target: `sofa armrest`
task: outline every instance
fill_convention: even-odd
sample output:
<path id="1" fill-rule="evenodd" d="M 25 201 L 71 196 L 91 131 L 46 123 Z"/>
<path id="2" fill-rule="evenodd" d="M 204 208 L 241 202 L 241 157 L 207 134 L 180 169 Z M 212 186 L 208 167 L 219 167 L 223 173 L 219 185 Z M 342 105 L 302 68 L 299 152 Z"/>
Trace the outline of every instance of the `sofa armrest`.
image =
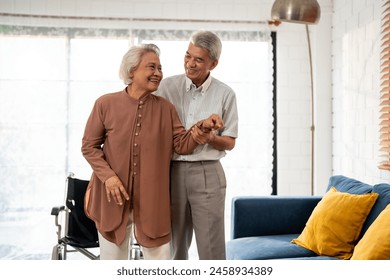
<path id="1" fill-rule="evenodd" d="M 301 233 L 305 225 L 313 210 L 322 197 L 316 196 L 261 196 L 257 197 L 236 197 L 232 199 L 231 223 L 231 238 L 234 239 L 244 237 L 269 235 L 290 234 Z"/>

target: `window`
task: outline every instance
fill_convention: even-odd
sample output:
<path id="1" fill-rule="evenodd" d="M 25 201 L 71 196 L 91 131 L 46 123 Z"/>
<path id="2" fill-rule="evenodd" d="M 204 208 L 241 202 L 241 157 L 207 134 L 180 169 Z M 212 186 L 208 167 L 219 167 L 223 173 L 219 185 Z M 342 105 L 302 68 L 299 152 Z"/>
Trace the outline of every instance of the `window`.
<path id="1" fill-rule="evenodd" d="M 68 28 L 0 26 L 0 178 L 2 185 L 0 192 L 0 241 L 0 259 L 48 259 L 56 240 L 54 219 L 50 214 L 51 207 L 62 203 L 64 197 L 65 179 L 69 172 L 74 172 L 78 178 L 89 179 L 92 170 L 80 153 L 81 141 L 85 123 L 95 100 L 98 96 L 125 88 L 117 76 L 122 56 L 133 43 L 153 41 L 160 47 L 164 76 L 183 73 L 183 59 L 192 30 L 115 30 Z M 217 32 L 223 40 L 223 49 L 220 63 L 212 74 L 231 86 L 236 91 L 239 111 L 239 135 L 235 149 L 227 154 L 223 161 L 228 182 L 226 202 L 226 235 L 229 236 L 231 197 L 238 195 L 271 195 L 273 149 L 272 50 L 270 33 L 266 30 L 262 32 L 247 32 L 225 31 Z M 28 231 L 29 238 L 24 238 Z"/>

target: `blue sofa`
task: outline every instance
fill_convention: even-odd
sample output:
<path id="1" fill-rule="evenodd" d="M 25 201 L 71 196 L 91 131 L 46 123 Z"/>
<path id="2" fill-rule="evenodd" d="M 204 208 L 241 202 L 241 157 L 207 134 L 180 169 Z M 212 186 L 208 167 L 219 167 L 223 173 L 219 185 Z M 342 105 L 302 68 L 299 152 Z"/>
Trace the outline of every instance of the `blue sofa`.
<path id="1" fill-rule="evenodd" d="M 235 197 L 232 201 L 231 238 L 227 243 L 227 259 L 234 260 L 258 260 L 281 259 L 313 259 L 318 260 L 322 259 L 331 260 L 336 258 L 325 256 L 320 256 L 313 252 L 291 242 L 293 239 L 298 237 L 303 230 L 309 217 L 319 201 L 321 200 L 322 196 L 262 196 L 260 197 Z M 390 203 L 390 184 L 378 184 L 373 186 L 345 176 L 338 175 L 330 178 L 327 189 L 328 191 L 332 185 L 339 191 L 354 194 L 361 194 L 375 192 L 380 194 L 366 219 L 360 235 L 360 238 L 385 207 Z"/>

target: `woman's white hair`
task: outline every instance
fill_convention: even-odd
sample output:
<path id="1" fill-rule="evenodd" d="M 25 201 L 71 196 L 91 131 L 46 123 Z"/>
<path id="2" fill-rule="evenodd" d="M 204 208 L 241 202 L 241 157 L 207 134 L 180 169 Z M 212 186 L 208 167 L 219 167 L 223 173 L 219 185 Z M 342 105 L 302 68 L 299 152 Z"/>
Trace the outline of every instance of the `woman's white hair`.
<path id="1" fill-rule="evenodd" d="M 136 69 L 139 65 L 141 60 L 141 58 L 145 53 L 152 52 L 156 54 L 159 58 L 160 52 L 160 50 L 156 45 L 152 44 L 142 44 L 140 45 L 132 46 L 125 54 L 122 59 L 122 60 L 119 71 L 119 76 L 122 81 L 127 85 L 131 84 L 132 82 L 132 78 L 130 75 L 132 71 Z"/>

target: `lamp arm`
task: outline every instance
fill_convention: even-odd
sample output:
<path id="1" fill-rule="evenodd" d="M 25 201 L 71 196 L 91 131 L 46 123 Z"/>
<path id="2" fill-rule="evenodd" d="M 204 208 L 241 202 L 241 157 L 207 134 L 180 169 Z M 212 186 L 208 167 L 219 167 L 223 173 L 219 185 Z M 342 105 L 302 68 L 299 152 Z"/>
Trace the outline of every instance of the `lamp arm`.
<path id="1" fill-rule="evenodd" d="M 311 128 L 310 126 L 311 134 L 311 195 L 314 195 L 314 138 L 315 134 L 314 115 L 314 92 L 313 73 L 312 58 L 311 47 L 309 31 L 308 24 L 305 24 L 306 30 L 307 39 L 309 56 L 310 71 L 310 75 L 311 105 Z"/>

